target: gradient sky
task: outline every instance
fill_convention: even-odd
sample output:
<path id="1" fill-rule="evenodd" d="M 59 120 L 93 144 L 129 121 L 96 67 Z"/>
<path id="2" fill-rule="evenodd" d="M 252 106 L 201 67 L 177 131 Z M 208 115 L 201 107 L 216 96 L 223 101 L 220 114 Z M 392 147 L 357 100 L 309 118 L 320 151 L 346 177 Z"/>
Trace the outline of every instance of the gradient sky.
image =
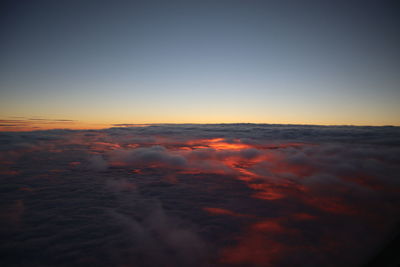
<path id="1" fill-rule="evenodd" d="M 221 123 L 239 122 L 272 123 L 386 125 L 400 125 L 400 65 L 399 10 L 394 1 L 227 1 L 16 1 L 2 2 L 0 23 L 0 119 L 7 120 L 17 117 L 56 120 L 74 120 L 83 123 L 101 124 L 114 123 Z"/>

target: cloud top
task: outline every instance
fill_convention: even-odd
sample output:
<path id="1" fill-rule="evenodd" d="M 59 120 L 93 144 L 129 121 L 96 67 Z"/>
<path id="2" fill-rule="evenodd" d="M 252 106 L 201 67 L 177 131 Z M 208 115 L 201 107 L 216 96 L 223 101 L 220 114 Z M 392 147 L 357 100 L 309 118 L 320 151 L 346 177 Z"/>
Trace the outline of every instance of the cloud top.
<path id="1" fill-rule="evenodd" d="M 398 211 L 400 184 L 400 136 L 398 127 L 336 127 L 240 124 L 229 125 L 155 125 L 144 127 L 120 127 L 101 130 L 54 130 L 27 132 L 0 132 L 0 170 L 2 185 L 0 192 L 3 201 L 0 207 L 0 238 L 5 241 L 0 245 L 1 265 L 36 265 L 159 266 L 241 266 L 352 266 L 366 263 L 378 251 L 400 219 Z"/>

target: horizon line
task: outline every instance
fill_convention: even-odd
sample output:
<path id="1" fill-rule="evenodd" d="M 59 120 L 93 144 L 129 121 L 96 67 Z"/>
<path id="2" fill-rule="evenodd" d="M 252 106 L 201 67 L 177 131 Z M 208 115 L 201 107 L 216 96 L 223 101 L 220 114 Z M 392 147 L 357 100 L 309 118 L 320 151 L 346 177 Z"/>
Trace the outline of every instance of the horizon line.
<path id="1" fill-rule="evenodd" d="M 281 123 L 263 123 L 243 122 L 227 123 L 222 122 L 218 123 L 116 123 L 104 124 L 105 127 L 55 127 L 41 128 L 37 126 L 31 126 L 27 125 L 19 127 L 12 125 L 8 126 L 4 124 L 0 126 L 0 132 L 35 132 L 40 131 L 63 130 L 75 131 L 96 130 L 104 130 L 116 128 L 135 128 L 139 127 L 160 126 L 168 126 L 201 125 L 215 126 L 222 125 L 254 125 L 277 126 L 312 127 L 377 127 L 381 128 L 390 127 L 397 128 L 395 127 L 400 127 L 400 125 L 376 125 L 339 124 L 323 124 Z"/>

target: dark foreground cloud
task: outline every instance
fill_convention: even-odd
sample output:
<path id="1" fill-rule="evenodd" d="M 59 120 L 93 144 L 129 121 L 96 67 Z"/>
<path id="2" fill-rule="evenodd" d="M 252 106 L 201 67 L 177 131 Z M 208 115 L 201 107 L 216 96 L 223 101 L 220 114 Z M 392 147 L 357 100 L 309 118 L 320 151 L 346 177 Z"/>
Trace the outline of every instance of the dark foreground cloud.
<path id="1" fill-rule="evenodd" d="M 241 124 L 217 125 L 155 125 L 144 127 L 128 127 L 81 131 L 61 130 L 26 132 L 0 133 L 0 174 L 2 186 L 0 190 L 0 262 L 2 266 L 267 266 L 359 266 L 367 263 L 392 237 L 400 218 L 400 129 L 396 127 L 306 126 Z"/>

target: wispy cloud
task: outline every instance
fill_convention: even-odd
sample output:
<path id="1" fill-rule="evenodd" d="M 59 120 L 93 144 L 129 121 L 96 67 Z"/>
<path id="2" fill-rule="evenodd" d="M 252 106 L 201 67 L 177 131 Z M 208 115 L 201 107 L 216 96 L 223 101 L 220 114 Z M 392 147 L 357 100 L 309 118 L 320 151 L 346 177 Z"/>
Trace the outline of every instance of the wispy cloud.
<path id="1" fill-rule="evenodd" d="M 0 119 L 0 131 L 11 131 L 9 130 L 18 131 L 27 131 L 35 129 L 40 129 L 40 128 L 44 129 L 53 128 L 68 128 L 72 124 L 77 122 L 76 120 L 62 119 L 58 119 L 36 118 L 14 117 L 10 117 L 10 119 Z"/>

